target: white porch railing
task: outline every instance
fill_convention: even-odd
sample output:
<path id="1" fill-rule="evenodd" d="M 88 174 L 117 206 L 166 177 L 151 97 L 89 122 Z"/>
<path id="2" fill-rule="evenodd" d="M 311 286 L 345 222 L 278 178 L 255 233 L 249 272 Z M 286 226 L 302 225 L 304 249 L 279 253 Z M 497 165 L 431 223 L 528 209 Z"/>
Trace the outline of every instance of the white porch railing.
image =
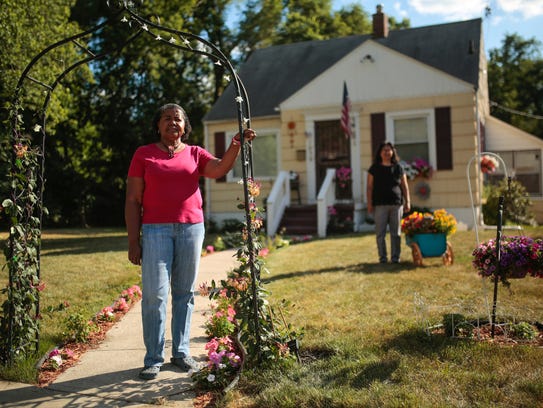
<path id="1" fill-rule="evenodd" d="M 332 168 L 328 168 L 325 177 L 317 197 L 317 208 L 318 230 L 318 236 L 322 238 L 326 237 L 326 232 L 329 219 L 328 207 L 334 205 L 336 197 L 335 192 L 335 174 L 336 170 Z"/>
<path id="2" fill-rule="evenodd" d="M 266 203 L 266 225 L 267 235 L 271 237 L 276 234 L 278 228 L 286 208 L 290 205 L 291 201 L 290 196 L 290 174 L 286 171 L 280 171 L 268 197 Z M 329 168 L 317 197 L 317 230 L 318 236 L 322 238 L 326 237 L 326 232 L 329 219 L 328 207 L 334 205 L 336 200 L 335 191 L 335 169 Z"/>
<path id="3" fill-rule="evenodd" d="M 280 223 L 286 207 L 290 205 L 290 179 L 288 171 L 280 171 L 266 202 L 266 227 L 267 235 L 271 237 L 276 233 Z"/>

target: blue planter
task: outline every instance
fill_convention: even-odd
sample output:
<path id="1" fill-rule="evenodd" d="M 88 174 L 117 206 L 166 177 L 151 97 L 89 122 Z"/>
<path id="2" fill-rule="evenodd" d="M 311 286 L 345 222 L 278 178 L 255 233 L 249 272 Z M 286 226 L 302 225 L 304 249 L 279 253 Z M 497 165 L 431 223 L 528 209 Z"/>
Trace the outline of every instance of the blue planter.
<path id="1" fill-rule="evenodd" d="M 423 257 L 437 257 L 441 256 L 446 252 L 447 248 L 447 240 L 446 234 L 442 233 L 426 233 L 424 234 L 416 234 L 412 236 L 406 236 L 406 243 L 409 247 L 414 241 L 419 247 Z"/>

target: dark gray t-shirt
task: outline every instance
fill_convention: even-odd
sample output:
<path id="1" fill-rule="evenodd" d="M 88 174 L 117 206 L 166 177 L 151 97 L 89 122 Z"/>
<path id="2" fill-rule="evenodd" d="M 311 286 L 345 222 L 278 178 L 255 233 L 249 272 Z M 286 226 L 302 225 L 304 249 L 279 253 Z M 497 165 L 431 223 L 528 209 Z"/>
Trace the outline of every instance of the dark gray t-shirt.
<path id="1" fill-rule="evenodd" d="M 381 164 L 373 164 L 368 171 L 372 175 L 374 180 L 373 185 L 372 203 L 374 206 L 379 205 L 402 205 L 402 200 L 401 181 L 404 171 L 400 164 L 394 164 L 390 166 L 386 166 Z"/>

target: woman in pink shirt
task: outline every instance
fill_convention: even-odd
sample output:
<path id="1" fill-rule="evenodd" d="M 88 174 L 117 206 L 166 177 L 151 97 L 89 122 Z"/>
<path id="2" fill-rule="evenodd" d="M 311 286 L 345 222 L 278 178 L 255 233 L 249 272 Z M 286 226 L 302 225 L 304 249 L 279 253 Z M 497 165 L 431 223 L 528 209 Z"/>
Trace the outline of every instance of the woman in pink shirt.
<path id="1" fill-rule="evenodd" d="M 159 140 L 155 143 L 139 147 L 134 154 L 128 172 L 125 208 L 125 218 L 129 242 L 128 257 L 131 263 L 142 266 L 142 314 L 143 334 L 146 351 L 143 370 L 139 374 L 142 379 L 152 379 L 157 376 L 164 362 L 165 328 L 167 301 L 171 285 L 172 307 L 172 363 L 186 371 L 200 369 L 199 365 L 190 357 L 189 350 L 190 322 L 194 303 L 194 289 L 204 237 L 204 222 L 199 177 L 219 178 L 225 175 L 233 166 L 240 150 L 240 137 L 237 133 L 221 159 L 217 158 L 203 148 L 186 144 L 192 128 L 183 108 L 175 104 L 168 104 L 159 108 L 153 120 L 153 128 Z M 252 141 L 256 135 L 253 130 L 247 128 L 244 132 L 244 141 Z"/>

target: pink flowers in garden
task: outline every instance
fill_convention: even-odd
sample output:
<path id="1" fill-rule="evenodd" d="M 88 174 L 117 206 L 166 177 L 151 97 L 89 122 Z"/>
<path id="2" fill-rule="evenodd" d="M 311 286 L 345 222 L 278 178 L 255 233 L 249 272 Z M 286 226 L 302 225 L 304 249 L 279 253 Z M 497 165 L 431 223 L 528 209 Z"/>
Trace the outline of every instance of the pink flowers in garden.
<path id="1" fill-rule="evenodd" d="M 208 295 L 212 293 L 216 302 L 211 305 L 212 313 L 206 323 L 206 333 L 211 340 L 204 346 L 208 353 L 208 359 L 206 367 L 198 372 L 193 374 L 194 379 L 200 383 L 204 388 L 217 388 L 224 387 L 230 382 L 237 372 L 242 363 L 242 358 L 232 337 L 237 329 L 236 312 L 234 305 L 235 300 L 228 296 L 228 289 L 224 288 L 219 290 L 211 288 L 205 282 L 199 286 L 200 294 Z M 232 276 L 227 281 L 229 286 L 238 288 L 235 290 L 247 290 L 247 284 L 245 278 Z"/>
<path id="2" fill-rule="evenodd" d="M 115 320 L 116 313 L 126 313 L 130 308 L 132 303 L 133 303 L 141 298 L 142 294 L 140 287 L 135 285 L 127 289 L 122 292 L 120 297 L 114 302 L 112 306 L 106 306 L 95 316 L 94 320 L 98 322 L 102 322 L 111 321 Z"/>
<path id="3" fill-rule="evenodd" d="M 46 367 L 44 368 L 55 370 L 59 368 L 63 365 L 65 361 L 74 357 L 74 353 L 71 349 L 67 348 L 56 348 L 49 352 L 46 358 Z"/>
<path id="4" fill-rule="evenodd" d="M 211 370 L 219 370 L 225 368 L 229 365 L 234 368 L 241 366 L 241 357 L 236 352 L 235 346 L 230 337 L 215 338 L 215 337 L 206 344 L 205 348 L 208 352 L 208 359 L 207 367 Z"/>

